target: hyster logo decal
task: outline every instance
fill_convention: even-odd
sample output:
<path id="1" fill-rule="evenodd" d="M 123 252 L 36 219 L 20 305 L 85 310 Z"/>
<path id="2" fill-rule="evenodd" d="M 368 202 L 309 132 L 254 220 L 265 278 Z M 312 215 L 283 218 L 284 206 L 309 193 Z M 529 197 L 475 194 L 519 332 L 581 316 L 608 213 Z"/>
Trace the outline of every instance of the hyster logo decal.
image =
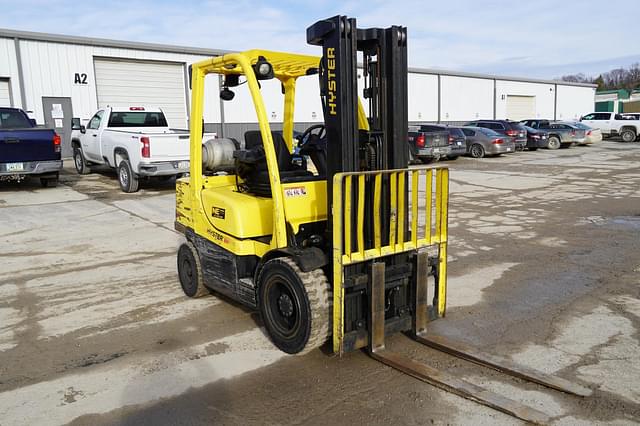
<path id="1" fill-rule="evenodd" d="M 224 221 L 225 217 L 225 209 L 218 207 L 214 207 L 216 206 L 212 207 L 212 215 L 214 218 L 223 219 Z"/>
<path id="2" fill-rule="evenodd" d="M 335 74 L 336 67 L 335 52 L 335 48 L 327 48 L 327 66 L 328 88 L 328 99 L 329 115 L 337 115 L 336 106 L 337 108 L 336 97 L 337 86 L 336 77 L 336 72 Z"/>

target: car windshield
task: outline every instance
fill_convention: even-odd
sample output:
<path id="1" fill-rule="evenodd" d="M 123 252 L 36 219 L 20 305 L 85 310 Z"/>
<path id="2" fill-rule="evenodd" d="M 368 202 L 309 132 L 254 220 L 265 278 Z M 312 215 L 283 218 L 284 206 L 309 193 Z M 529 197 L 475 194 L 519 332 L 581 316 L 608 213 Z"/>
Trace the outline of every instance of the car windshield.
<path id="1" fill-rule="evenodd" d="M 449 128 L 450 135 L 460 137 L 464 137 L 464 134 L 461 129 L 457 128 Z"/>
<path id="2" fill-rule="evenodd" d="M 165 117 L 161 112 L 112 112 L 109 120 L 108 127 L 168 127 Z"/>
<path id="3" fill-rule="evenodd" d="M 27 117 L 18 110 L 2 110 L 0 113 L 0 129 L 12 129 L 27 128 L 31 128 L 32 126 Z"/>

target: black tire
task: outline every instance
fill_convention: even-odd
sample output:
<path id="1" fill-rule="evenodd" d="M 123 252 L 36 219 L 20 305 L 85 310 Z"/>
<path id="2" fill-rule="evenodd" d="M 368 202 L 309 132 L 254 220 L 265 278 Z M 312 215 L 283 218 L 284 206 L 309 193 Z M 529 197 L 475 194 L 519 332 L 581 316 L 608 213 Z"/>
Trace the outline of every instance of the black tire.
<path id="1" fill-rule="evenodd" d="M 626 130 L 621 131 L 620 135 L 623 142 L 633 142 L 635 141 L 637 136 L 635 132 L 633 130 L 629 129 L 624 129 Z"/>
<path id="2" fill-rule="evenodd" d="M 191 242 L 187 241 L 181 245 L 178 251 L 177 260 L 178 275 L 183 292 L 189 297 L 194 298 L 198 298 L 203 296 L 209 294 L 209 290 L 204 286 L 202 270 L 199 256 L 195 247 Z"/>
<path id="3" fill-rule="evenodd" d="M 119 163 L 117 171 L 119 184 L 123 192 L 128 193 L 133 193 L 138 191 L 139 185 L 139 181 L 138 177 L 134 172 L 128 159 L 124 159 Z"/>
<path id="4" fill-rule="evenodd" d="M 50 177 L 46 177 L 40 178 L 40 182 L 42 187 L 55 187 L 58 185 L 59 179 L 59 174 L 54 175 L 56 176 Z"/>
<path id="5" fill-rule="evenodd" d="M 291 258 L 277 258 L 266 262 L 260 272 L 258 279 L 258 304 L 262 320 L 272 341 L 278 348 L 287 353 L 302 355 L 322 346 L 331 336 L 332 304 L 330 285 L 323 271 L 319 269 L 309 272 L 302 272 Z"/>
<path id="6" fill-rule="evenodd" d="M 84 157 L 82 149 L 77 146 L 73 148 L 73 154 L 74 164 L 77 172 L 81 175 L 85 175 L 91 173 L 91 171 Z"/>
<path id="7" fill-rule="evenodd" d="M 470 155 L 474 158 L 481 158 L 485 157 L 485 152 L 484 147 L 480 144 L 477 144 L 477 143 L 470 146 L 469 151 Z"/>
<path id="8" fill-rule="evenodd" d="M 547 141 L 547 148 L 551 150 L 555 150 L 560 148 L 561 147 L 561 143 L 560 139 L 556 136 L 550 136 Z"/>

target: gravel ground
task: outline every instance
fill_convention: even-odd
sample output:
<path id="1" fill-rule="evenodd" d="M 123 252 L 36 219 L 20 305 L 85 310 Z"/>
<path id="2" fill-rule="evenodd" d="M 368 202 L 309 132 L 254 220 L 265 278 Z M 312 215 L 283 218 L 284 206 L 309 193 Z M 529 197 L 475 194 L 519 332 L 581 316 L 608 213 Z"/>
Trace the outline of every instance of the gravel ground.
<path id="1" fill-rule="evenodd" d="M 58 188 L 41 190 L 38 182 L 0 183 L 0 424 L 239 424 L 517 424 L 519 420 L 422 383 L 387 367 L 359 352 L 336 358 L 323 349 L 302 357 L 285 356 L 270 344 L 255 314 L 215 294 L 195 301 L 184 297 L 177 281 L 174 256 L 182 237 L 173 230 L 175 196 L 172 182 L 147 182 L 137 194 L 121 194 L 114 173 L 103 171 L 80 177 L 67 167 Z M 640 418 L 640 145 L 606 141 L 594 146 L 554 151 L 541 150 L 479 160 L 463 158 L 445 163 L 451 171 L 448 317 L 432 322 L 432 330 L 594 389 L 592 397 L 580 399 L 504 376 L 426 348 L 401 335 L 389 339 L 390 347 L 547 413 L 555 424 L 638 424 Z"/>

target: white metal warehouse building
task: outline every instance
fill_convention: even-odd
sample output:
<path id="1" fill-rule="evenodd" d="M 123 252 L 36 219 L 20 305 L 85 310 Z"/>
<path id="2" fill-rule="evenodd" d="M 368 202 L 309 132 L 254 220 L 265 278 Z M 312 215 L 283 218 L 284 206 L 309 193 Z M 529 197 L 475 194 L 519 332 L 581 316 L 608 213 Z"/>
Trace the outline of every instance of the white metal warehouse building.
<path id="1" fill-rule="evenodd" d="M 184 128 L 188 127 L 190 94 L 188 82 L 188 65 L 196 61 L 226 53 L 222 50 L 185 47 L 37 33 L 0 29 L 0 106 L 16 106 L 30 112 L 39 124 L 54 128 L 63 136 L 63 154 L 70 155 L 70 117 L 79 117 L 85 121 L 99 108 L 104 106 L 143 105 L 159 106 L 163 109 L 171 127 Z M 409 68 L 409 119 L 410 123 L 427 122 L 457 123 L 477 119 L 519 119 L 530 118 L 575 119 L 594 109 L 595 85 L 456 72 L 436 69 Z M 247 91 L 238 89 L 234 101 L 222 103 L 219 98 L 218 78 L 211 76 L 207 78 L 204 120 L 208 129 L 227 136 L 238 137 L 246 130 L 255 128 L 257 120 Z M 317 77 L 307 77 L 299 82 L 297 88 L 295 121 L 302 127 L 323 119 L 318 92 Z M 283 103 L 278 81 L 263 82 L 262 91 L 271 121 L 277 123 L 282 121 Z"/>

